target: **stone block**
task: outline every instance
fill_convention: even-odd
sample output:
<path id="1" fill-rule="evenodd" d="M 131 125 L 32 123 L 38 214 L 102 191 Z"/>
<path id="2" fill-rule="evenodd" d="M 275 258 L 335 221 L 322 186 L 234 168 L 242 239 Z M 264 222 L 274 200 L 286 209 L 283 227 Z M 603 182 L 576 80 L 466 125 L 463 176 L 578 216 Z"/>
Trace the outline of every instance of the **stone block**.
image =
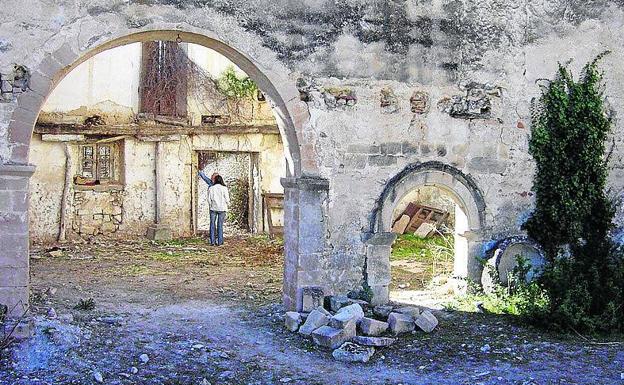
<path id="1" fill-rule="evenodd" d="M 336 312 L 341 309 L 341 308 L 349 305 L 352 303 L 350 298 L 349 298 L 345 295 L 336 295 L 334 296 L 330 296 L 329 299 L 329 307 L 331 311 Z"/>
<path id="2" fill-rule="evenodd" d="M 378 305 L 373 308 L 373 314 L 378 317 L 380 318 L 387 319 L 390 314 L 393 310 L 393 307 L 388 305 Z"/>
<path id="3" fill-rule="evenodd" d="M 2 286 L 0 289 L 0 304 L 8 306 L 9 310 L 8 318 L 20 318 L 29 305 L 29 293 L 30 291 L 28 286 L 18 287 L 6 287 Z"/>
<path id="4" fill-rule="evenodd" d="M 404 142 L 402 143 L 401 152 L 405 155 L 417 155 L 418 153 L 419 148 L 417 144 L 413 144 L 409 142 Z"/>
<path id="5" fill-rule="evenodd" d="M 11 178 L 5 177 L 0 179 L 0 191 L 27 191 L 28 187 L 28 178 Z"/>
<path id="6" fill-rule="evenodd" d="M 355 343 L 349 342 L 345 342 L 337 349 L 332 352 L 332 355 L 336 360 L 344 362 L 360 362 L 364 363 L 368 362 L 373 355 L 375 351 L 373 347 L 369 346 L 362 346 Z"/>
<path id="7" fill-rule="evenodd" d="M 394 335 L 397 335 L 415 330 L 415 326 L 414 319 L 410 315 L 392 312 L 388 318 L 388 322 L 390 329 Z"/>
<path id="8" fill-rule="evenodd" d="M 389 301 L 389 285 L 372 285 L 368 287 L 370 287 L 372 294 L 371 305 L 377 306 L 378 305 L 386 305 Z"/>
<path id="9" fill-rule="evenodd" d="M 367 279 L 368 286 L 389 285 L 391 280 L 390 263 L 389 259 L 391 251 L 390 246 L 367 245 L 367 261 L 366 265 Z"/>
<path id="10" fill-rule="evenodd" d="M 362 333 L 367 336 L 378 336 L 382 334 L 388 330 L 389 326 L 388 322 L 379 321 L 371 318 L 363 317 L 359 323 L 359 327 Z"/>
<path id="11" fill-rule="evenodd" d="M 310 312 L 315 309 L 319 307 L 323 307 L 324 295 L 323 288 L 316 286 L 310 287 L 303 287 L 301 291 L 302 299 L 302 312 Z"/>
<path id="12" fill-rule="evenodd" d="M 392 232 L 398 234 L 404 234 L 406 229 L 408 226 L 411 219 L 408 215 L 402 215 L 394 224 L 392 228 Z"/>
<path id="13" fill-rule="evenodd" d="M 29 262 L 28 254 L 29 244 L 28 237 L 25 235 L 20 235 L 0 234 L 0 244 L 3 248 L 0 252 L 0 268 L 7 267 L 29 267 Z"/>
<path id="14" fill-rule="evenodd" d="M 339 329 L 333 328 L 329 326 L 323 326 L 315 330 L 312 334 L 313 341 L 318 345 L 332 349 L 336 349 L 344 343 L 352 339 L 356 334 L 356 326 L 350 324 L 350 326 L 344 329 Z"/>
<path id="15" fill-rule="evenodd" d="M 406 307 L 402 307 L 395 309 L 394 308 L 394 312 L 404 314 L 410 315 L 414 320 L 421 314 L 421 310 L 418 307 L 414 306 L 404 306 Z"/>
<path id="16" fill-rule="evenodd" d="M 396 156 L 386 155 L 372 155 L 368 157 L 368 161 L 369 165 L 379 167 L 384 167 L 391 166 L 397 164 L 397 158 Z"/>
<path id="17" fill-rule="evenodd" d="M 358 304 L 354 304 L 341 308 L 330 320 L 330 326 L 338 329 L 342 329 L 352 326 L 350 325 L 356 326 L 364 317 L 364 313 L 362 307 Z"/>
<path id="18" fill-rule="evenodd" d="M 0 284 L 4 287 L 23 287 L 29 285 L 29 267 L 0 267 Z"/>
<path id="19" fill-rule="evenodd" d="M 382 154 L 385 155 L 396 155 L 401 153 L 402 151 L 402 144 L 400 143 L 392 142 L 390 143 L 384 143 L 380 145 L 380 149 Z"/>
<path id="20" fill-rule="evenodd" d="M 343 161 L 344 166 L 349 169 L 363 169 L 366 167 L 367 163 L 367 157 L 366 155 L 356 154 L 346 154 Z"/>
<path id="21" fill-rule="evenodd" d="M 438 325 L 438 321 L 436 317 L 429 311 L 425 310 L 417 317 L 415 321 L 415 325 L 425 332 L 429 333 L 434 330 L 437 325 Z"/>
<path id="22" fill-rule="evenodd" d="M 295 332 L 298 330 L 300 325 L 302 321 L 302 317 L 300 313 L 290 311 L 285 313 L 285 324 L 288 330 Z"/>
<path id="23" fill-rule="evenodd" d="M 315 330 L 328 324 L 329 322 L 329 318 L 326 314 L 319 310 L 315 309 L 309 314 L 304 323 L 299 329 L 299 333 L 306 336 L 312 334 Z"/>
<path id="24" fill-rule="evenodd" d="M 414 235 L 422 238 L 426 238 L 428 236 L 436 230 L 436 228 L 434 225 L 427 223 L 422 223 L 414 233 Z"/>
<path id="25" fill-rule="evenodd" d="M 77 60 L 79 56 L 74 50 L 69 43 L 64 43 L 59 49 L 55 51 L 52 55 L 56 61 L 60 63 L 63 66 L 67 66 L 71 64 L 76 60 Z"/>
<path id="26" fill-rule="evenodd" d="M 396 338 L 382 337 L 360 336 L 356 336 L 351 340 L 355 343 L 366 346 L 380 347 L 384 347 L 389 346 L 396 342 Z"/>

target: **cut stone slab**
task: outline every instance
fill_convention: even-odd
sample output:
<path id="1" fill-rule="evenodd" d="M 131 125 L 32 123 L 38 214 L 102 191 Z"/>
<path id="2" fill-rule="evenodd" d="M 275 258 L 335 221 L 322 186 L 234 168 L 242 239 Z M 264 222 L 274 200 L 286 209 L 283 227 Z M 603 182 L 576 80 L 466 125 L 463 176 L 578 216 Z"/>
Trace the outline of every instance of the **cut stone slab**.
<path id="1" fill-rule="evenodd" d="M 438 323 L 437 318 L 429 311 L 427 310 L 422 312 L 418 318 L 416 318 L 415 323 L 420 329 L 428 333 L 434 330 Z"/>
<path id="2" fill-rule="evenodd" d="M 380 321 L 365 317 L 361 319 L 359 325 L 360 329 L 364 335 L 369 336 L 378 336 L 382 334 L 388 330 L 389 326 L 387 322 Z"/>
<path id="3" fill-rule="evenodd" d="M 404 234 L 408 226 L 410 221 L 410 217 L 407 215 L 402 215 L 395 223 L 392 228 L 392 232 L 398 234 Z"/>
<path id="4" fill-rule="evenodd" d="M 375 306 L 373 309 L 373 314 L 378 317 L 382 318 L 387 319 L 390 314 L 393 310 L 393 307 L 388 305 L 378 305 L 380 306 Z"/>
<path id="5" fill-rule="evenodd" d="M 437 229 L 434 225 L 428 223 L 424 223 L 419 226 L 419 227 L 414 233 L 414 235 L 419 237 L 424 238 L 428 236 L 434 231 Z"/>
<path id="6" fill-rule="evenodd" d="M 315 309 L 309 314 L 304 323 L 299 329 L 299 333 L 303 335 L 310 335 L 313 331 L 328 324 L 329 322 L 329 317 L 318 309 Z"/>
<path id="7" fill-rule="evenodd" d="M 389 346 L 396 342 L 396 338 L 382 337 L 359 336 L 355 336 L 351 341 L 360 345 L 369 346 L 380 347 L 384 347 Z"/>
<path id="8" fill-rule="evenodd" d="M 373 355 L 375 351 L 373 347 L 369 347 L 363 346 L 350 342 L 346 342 L 337 349 L 333 351 L 332 355 L 336 360 L 344 362 L 361 362 L 363 363 L 368 362 Z"/>
<path id="9" fill-rule="evenodd" d="M 415 326 L 414 319 L 410 315 L 393 312 L 388 316 L 388 322 L 390 329 L 394 335 L 397 335 L 415 330 Z"/>
<path id="10" fill-rule="evenodd" d="M 333 328 L 329 326 L 323 326 L 315 330 L 312 334 L 313 340 L 317 345 L 333 349 L 336 349 L 344 343 L 350 340 L 356 336 L 356 329 L 355 325 L 349 324 L 349 326 L 344 329 L 339 329 Z"/>
<path id="11" fill-rule="evenodd" d="M 354 304 L 341 308 L 330 320 L 330 326 L 338 329 L 342 329 L 346 328 L 348 324 L 353 324 L 353 327 L 356 327 L 359 322 L 364 318 L 364 312 L 362 308 L 359 304 Z"/>
<path id="12" fill-rule="evenodd" d="M 324 295 L 323 289 L 321 287 L 313 286 L 311 287 L 306 287 L 302 288 L 302 312 L 310 312 L 315 309 L 319 307 L 323 307 Z"/>
<path id="13" fill-rule="evenodd" d="M 401 307 L 393 310 L 395 312 L 403 314 L 407 314 L 409 315 L 414 319 L 416 319 L 421 313 L 420 309 L 418 307 L 412 306 L 407 306 L 405 307 Z"/>
<path id="14" fill-rule="evenodd" d="M 295 332 L 299 329 L 299 327 L 302 322 L 302 318 L 299 312 L 286 312 L 285 317 L 285 324 L 288 330 Z"/>
<path id="15" fill-rule="evenodd" d="M 329 300 L 330 306 L 330 310 L 334 312 L 336 312 L 342 308 L 352 304 L 352 300 L 345 295 L 337 295 L 335 296 L 331 296 Z"/>

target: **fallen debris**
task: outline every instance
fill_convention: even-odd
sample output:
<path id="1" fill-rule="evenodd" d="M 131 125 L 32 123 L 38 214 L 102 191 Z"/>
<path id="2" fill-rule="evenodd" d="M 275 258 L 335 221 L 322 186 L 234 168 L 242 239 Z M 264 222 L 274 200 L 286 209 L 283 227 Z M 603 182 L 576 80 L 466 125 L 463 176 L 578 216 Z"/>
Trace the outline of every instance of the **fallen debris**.
<path id="1" fill-rule="evenodd" d="M 313 341 L 318 345 L 332 349 L 335 349 L 344 343 L 356 336 L 356 326 L 353 324 L 349 324 L 346 328 L 342 329 L 333 328 L 329 326 L 323 326 L 315 330 L 312 334 Z"/>
<path id="2" fill-rule="evenodd" d="M 420 329 L 428 333 L 432 332 L 438 324 L 438 320 L 429 310 L 424 311 L 416 318 L 415 323 Z"/>
<path id="3" fill-rule="evenodd" d="M 285 317 L 285 324 L 289 331 L 296 332 L 299 328 L 302 322 L 302 318 L 300 313 L 296 312 L 286 312 Z"/>
<path id="4" fill-rule="evenodd" d="M 307 336 L 317 329 L 326 325 L 329 323 L 329 317 L 325 313 L 318 309 L 315 309 L 308 315 L 306 319 L 304 324 L 299 328 L 299 333 Z"/>
<path id="5" fill-rule="evenodd" d="M 379 337 L 359 336 L 355 336 L 352 341 L 360 345 L 378 347 L 386 347 L 391 345 L 396 342 L 396 338 L 384 337 Z"/>
<path id="6" fill-rule="evenodd" d="M 359 324 L 360 329 L 364 335 L 369 336 L 379 336 L 388 330 L 389 326 L 387 322 L 380 321 L 370 318 L 363 317 Z"/>
<path id="7" fill-rule="evenodd" d="M 310 312 L 315 309 L 319 307 L 323 307 L 324 295 L 323 289 L 320 287 L 304 287 L 302 290 L 302 312 Z"/>
<path id="8" fill-rule="evenodd" d="M 390 329 L 394 335 L 397 335 L 415 330 L 415 326 L 414 319 L 410 315 L 393 312 L 389 315 L 388 320 L 389 325 Z"/>
<path id="9" fill-rule="evenodd" d="M 350 342 L 346 342 L 332 352 L 332 355 L 336 360 L 346 362 L 360 362 L 364 363 L 368 362 L 373 355 L 376 350 L 372 347 L 366 347 Z"/>

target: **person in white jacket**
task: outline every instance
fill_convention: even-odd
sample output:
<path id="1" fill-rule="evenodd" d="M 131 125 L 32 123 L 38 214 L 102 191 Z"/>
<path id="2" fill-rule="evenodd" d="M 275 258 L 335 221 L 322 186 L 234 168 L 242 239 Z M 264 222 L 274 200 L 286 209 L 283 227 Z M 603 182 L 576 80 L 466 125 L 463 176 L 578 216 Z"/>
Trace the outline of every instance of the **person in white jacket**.
<path id="1" fill-rule="evenodd" d="M 219 175 L 214 176 L 214 185 L 209 188 L 208 195 L 210 214 L 210 241 L 211 245 L 219 246 L 223 244 L 223 226 L 230 201 L 228 188 L 226 187 L 223 178 Z"/>

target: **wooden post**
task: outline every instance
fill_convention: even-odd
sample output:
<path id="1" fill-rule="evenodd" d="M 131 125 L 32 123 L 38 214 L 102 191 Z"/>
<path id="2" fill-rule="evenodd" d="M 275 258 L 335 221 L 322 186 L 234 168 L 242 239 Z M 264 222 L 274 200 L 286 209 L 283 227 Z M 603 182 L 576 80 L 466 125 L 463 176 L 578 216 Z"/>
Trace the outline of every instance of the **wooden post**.
<path id="1" fill-rule="evenodd" d="M 69 204 L 69 198 L 71 187 L 72 180 L 71 179 L 71 165 L 72 161 L 70 148 L 68 142 L 64 142 L 65 164 L 65 171 L 64 186 L 62 194 L 60 213 L 59 232 L 58 237 L 58 241 L 62 242 L 66 241 L 66 222 L 67 212 Z"/>

